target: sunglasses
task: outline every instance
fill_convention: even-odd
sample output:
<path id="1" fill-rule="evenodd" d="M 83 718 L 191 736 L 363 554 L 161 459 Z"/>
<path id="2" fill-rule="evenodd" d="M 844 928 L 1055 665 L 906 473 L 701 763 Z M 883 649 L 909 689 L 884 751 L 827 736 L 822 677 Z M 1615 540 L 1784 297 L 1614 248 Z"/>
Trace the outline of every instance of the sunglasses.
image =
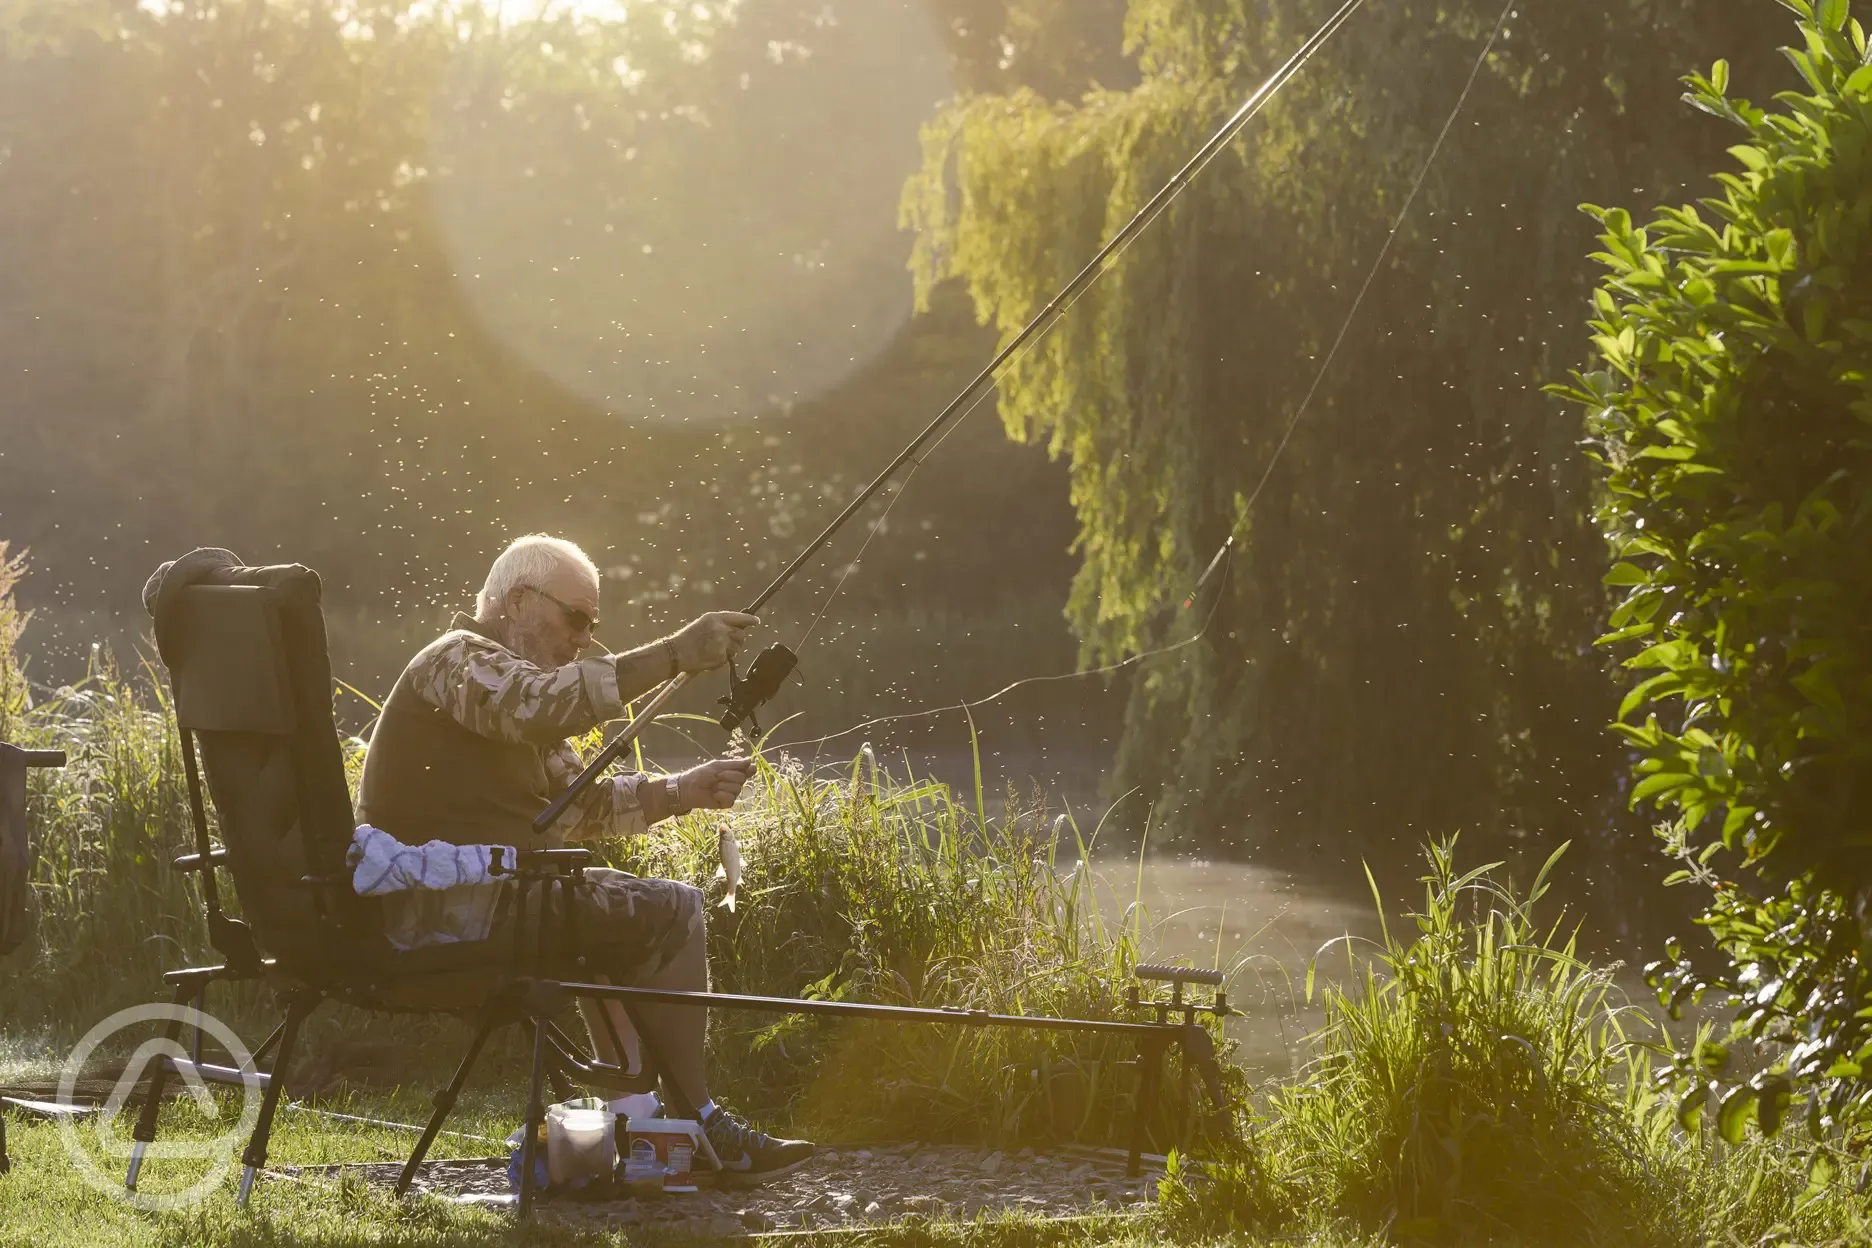
<path id="1" fill-rule="evenodd" d="M 575 632 L 594 633 L 600 622 L 598 618 L 581 609 L 573 607 L 541 588 L 529 585 L 525 587 L 539 594 L 559 607 L 564 614 L 566 620 Z"/>

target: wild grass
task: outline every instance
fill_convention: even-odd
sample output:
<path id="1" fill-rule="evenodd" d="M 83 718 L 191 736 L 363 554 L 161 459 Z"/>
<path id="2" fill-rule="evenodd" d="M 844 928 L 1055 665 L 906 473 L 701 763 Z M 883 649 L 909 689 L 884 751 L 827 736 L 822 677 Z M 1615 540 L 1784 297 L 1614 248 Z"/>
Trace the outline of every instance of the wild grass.
<path id="1" fill-rule="evenodd" d="M 1200 1174 L 1183 1168 L 1167 1191 L 1170 1216 L 1189 1230 L 1282 1234 L 1331 1228 L 1421 1242 L 1658 1245 L 1862 1241 L 1868 1229 L 1866 1200 L 1850 1191 L 1809 1189 L 1798 1144 L 1760 1141 L 1739 1148 L 1679 1128 L 1668 1098 L 1652 1081 L 1650 1058 L 1661 1036 L 1647 1014 L 1623 1002 L 1608 970 L 1583 964 L 1564 925 L 1540 925 L 1534 914 L 1558 851 L 1525 893 L 1516 893 L 1483 867 L 1458 872 L 1452 839 L 1429 847 L 1424 906 L 1364 958 L 1345 948 L 1346 980 L 1323 986 L 1326 1024 L 1312 1040 L 1314 1056 L 1295 1081 L 1271 1091 L 1251 1117 L 1243 1140 Z"/>
<path id="2" fill-rule="evenodd" d="M 192 884 L 168 865 L 190 847 L 187 807 L 174 728 L 158 686 L 126 677 L 106 658 L 99 658 L 86 679 L 16 716 L 11 731 L 15 744 L 67 750 L 66 768 L 29 772 L 28 819 L 35 858 L 31 884 L 34 930 L 26 945 L 0 963 L 0 1027 L 57 1032 L 62 1020 L 94 1019 L 159 989 L 162 971 L 206 955 L 198 899 Z"/>
<path id="3" fill-rule="evenodd" d="M 10 731 L 29 703 L 29 691 L 19 653 L 18 642 L 28 622 L 27 614 L 18 608 L 14 590 L 24 571 L 24 556 L 11 553 L 6 542 L 0 540 L 0 741 L 8 740 Z"/>
<path id="4" fill-rule="evenodd" d="M 790 761 L 761 761 L 754 795 L 730 820 L 747 860 L 739 912 L 710 907 L 712 966 L 721 989 L 1094 1018 L 1116 1017 L 1138 948 L 1138 915 L 1112 928 L 1101 917 L 1089 871 L 1061 869 L 1087 856 L 1071 819 L 1011 806 L 991 816 L 983 803 L 965 806 L 939 783 L 899 781 L 871 758 L 867 748 L 842 774 L 810 773 Z M 718 1069 L 729 1072 L 741 1100 L 788 1098 L 800 1122 L 850 1135 L 909 1131 L 925 1139 L 1106 1140 L 1120 1127 L 1135 1076 L 1129 1047 L 1080 1036 L 994 1029 L 824 1025 L 805 1018 L 719 1017 L 713 1030 Z M 629 850 L 619 864 L 641 873 L 699 882 L 714 899 L 719 819 L 693 817 Z"/>

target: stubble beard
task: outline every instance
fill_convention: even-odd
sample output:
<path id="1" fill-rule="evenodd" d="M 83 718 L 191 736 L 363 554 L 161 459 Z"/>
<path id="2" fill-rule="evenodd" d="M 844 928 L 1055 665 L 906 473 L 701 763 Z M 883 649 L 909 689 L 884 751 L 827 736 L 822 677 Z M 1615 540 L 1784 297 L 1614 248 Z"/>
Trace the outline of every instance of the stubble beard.
<path id="1" fill-rule="evenodd" d="M 508 647 L 523 659 L 537 667 L 551 668 L 560 666 L 549 652 L 547 643 L 539 630 L 515 620 L 510 620 L 508 630 Z"/>

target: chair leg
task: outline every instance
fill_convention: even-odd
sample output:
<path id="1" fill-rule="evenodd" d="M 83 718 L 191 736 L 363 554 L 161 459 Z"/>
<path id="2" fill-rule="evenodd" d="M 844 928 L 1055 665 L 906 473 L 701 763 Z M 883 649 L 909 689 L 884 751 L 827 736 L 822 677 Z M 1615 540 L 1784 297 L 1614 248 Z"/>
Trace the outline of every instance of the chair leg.
<path id="1" fill-rule="evenodd" d="M 296 995 L 290 1003 L 281 1031 L 278 1054 L 274 1061 L 253 1134 L 243 1154 L 244 1167 L 237 1198 L 237 1208 L 246 1209 L 257 1173 L 265 1163 L 271 1128 L 300 1028 L 305 1019 L 319 1004 L 320 998 L 308 995 Z"/>
<path id="2" fill-rule="evenodd" d="M 133 1133 L 133 1149 L 125 1181 L 126 1190 L 134 1193 L 148 1146 L 155 1140 L 156 1121 L 169 1068 L 160 1052 L 153 1059 L 154 1065 Z M 181 1028 L 181 1019 L 172 1017 L 164 1026 L 165 1050 L 175 1044 Z M 178 1006 L 185 1004 L 191 995 L 187 986 L 177 988 L 174 1003 Z"/>
<path id="3" fill-rule="evenodd" d="M 205 980 L 197 991 L 193 999 L 193 1006 L 198 1016 L 192 1028 L 191 1047 L 191 1059 L 199 1064 L 202 1060 L 203 1030 L 199 1019 L 206 1013 L 206 997 L 208 984 Z"/>
<path id="4" fill-rule="evenodd" d="M 1165 1042 L 1151 1037 L 1141 1042 L 1139 1058 L 1139 1080 L 1134 1108 L 1126 1177 L 1137 1178 L 1141 1172 L 1141 1155 L 1148 1141 L 1150 1125 L 1155 1116 L 1158 1106 Z"/>
<path id="5" fill-rule="evenodd" d="M 257 1071 L 259 1062 L 263 1061 L 279 1044 L 285 1029 L 285 1021 L 282 1020 L 252 1053 L 250 1059 Z"/>
<path id="6" fill-rule="evenodd" d="M 538 1139 L 545 1115 L 543 1092 L 547 1040 L 546 1019 L 536 1014 L 528 1019 L 533 1041 L 533 1051 L 524 1139 L 522 1144 L 520 1186 L 518 1212 L 522 1220 L 530 1219 L 534 1197 L 534 1170 L 538 1153 Z"/>
<path id="7" fill-rule="evenodd" d="M 458 1096 L 492 1031 L 501 1020 L 499 1011 L 490 1008 L 448 1086 L 434 1098 L 435 1110 L 399 1178 L 394 1191 L 399 1196 L 406 1194 L 424 1158 L 455 1104 Z"/>

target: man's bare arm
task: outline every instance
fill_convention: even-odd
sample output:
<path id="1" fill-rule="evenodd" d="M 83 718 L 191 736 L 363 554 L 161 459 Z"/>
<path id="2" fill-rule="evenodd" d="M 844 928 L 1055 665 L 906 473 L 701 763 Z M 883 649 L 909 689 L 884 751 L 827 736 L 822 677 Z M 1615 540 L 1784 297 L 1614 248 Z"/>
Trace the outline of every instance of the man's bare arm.
<path id="1" fill-rule="evenodd" d="M 661 685 L 675 674 L 671 669 L 671 652 L 665 642 L 659 641 L 633 650 L 615 655 L 618 688 L 622 700 L 627 703 L 633 701 Z"/>
<path id="2" fill-rule="evenodd" d="M 743 646 L 747 630 L 759 622 L 757 617 L 737 612 L 714 612 L 701 616 L 671 636 L 627 652 L 614 654 L 620 696 L 624 702 L 633 701 L 681 672 L 703 672 L 722 666 Z"/>

